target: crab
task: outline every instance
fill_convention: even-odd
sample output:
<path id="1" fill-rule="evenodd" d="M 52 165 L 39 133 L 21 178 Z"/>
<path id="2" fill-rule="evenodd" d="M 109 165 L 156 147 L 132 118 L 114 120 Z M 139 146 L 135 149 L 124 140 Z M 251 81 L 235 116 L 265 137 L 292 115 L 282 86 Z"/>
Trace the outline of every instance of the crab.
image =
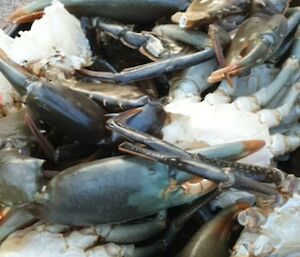
<path id="1" fill-rule="evenodd" d="M 297 122 L 299 115 L 297 111 L 297 100 L 299 93 L 299 85 L 297 82 L 299 75 L 297 71 L 299 64 L 299 59 L 292 53 L 291 57 L 287 60 L 280 72 L 270 84 L 247 96 L 239 96 L 234 99 L 234 96 L 226 95 L 225 91 L 218 90 L 223 93 L 222 98 L 217 94 L 208 97 L 201 101 L 196 97 L 183 98 L 179 101 L 174 100 L 165 106 L 165 110 L 170 114 L 170 121 L 163 129 L 163 139 L 184 149 L 191 149 L 197 146 L 203 146 L 219 144 L 236 140 L 257 139 L 265 140 L 266 144 L 264 149 L 253 159 L 248 161 L 263 165 L 270 165 L 273 157 L 295 150 L 299 145 L 299 126 Z M 280 129 L 273 135 L 271 129 L 279 126 L 287 120 L 292 124 L 288 126 L 291 130 L 284 135 L 280 134 Z M 268 108 L 272 101 L 275 107 Z M 233 102 L 227 103 L 230 98 L 233 98 Z M 214 96 L 214 101 L 207 101 Z M 281 97 L 275 100 L 277 94 Z M 266 109 L 260 108 L 266 106 Z"/>

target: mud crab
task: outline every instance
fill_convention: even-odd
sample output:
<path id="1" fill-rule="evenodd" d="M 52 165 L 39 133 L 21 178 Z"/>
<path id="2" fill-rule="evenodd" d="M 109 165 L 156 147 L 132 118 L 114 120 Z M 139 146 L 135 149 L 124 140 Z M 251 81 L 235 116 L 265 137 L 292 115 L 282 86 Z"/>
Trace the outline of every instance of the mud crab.
<path id="1" fill-rule="evenodd" d="M 57 2 L 45 9 L 43 17 L 33 23 L 31 31 L 24 32 L 22 37 L 14 40 L 1 33 L 0 70 L 23 98 L 22 107 L 27 106 L 22 112 L 7 116 L 0 123 L 5 129 L 0 134 L 0 213 L 0 240 L 7 238 L 0 249 L 0 256 L 12 255 L 17 237 L 21 237 L 33 244 L 38 236 L 55 243 L 64 254 L 119 256 L 149 256 L 168 246 L 175 235 L 162 232 L 166 226 L 164 211 L 173 207 L 182 208 L 205 197 L 210 204 L 215 192 L 241 190 L 252 193 L 256 207 L 242 211 L 250 205 L 239 204 L 222 212 L 200 230 L 179 256 L 201 256 L 209 254 L 200 246 L 215 239 L 222 230 L 221 243 L 214 254 L 227 254 L 227 229 L 238 211 L 239 221 L 254 233 L 265 220 L 273 220 L 278 207 L 280 216 L 286 207 L 298 205 L 297 179 L 274 167 L 273 157 L 292 151 L 299 146 L 299 70 L 300 50 L 299 30 L 294 33 L 300 19 L 298 8 L 285 10 L 290 1 L 211 1 L 212 7 L 229 6 L 222 12 L 207 12 L 209 20 L 188 20 L 190 11 L 195 10 L 198 4 L 210 4 L 204 1 L 194 1 L 180 20 L 182 26 L 197 26 L 207 21 L 214 26 L 217 19 L 224 18 L 229 31 L 238 24 L 238 29 L 229 49 L 230 62 L 235 63 L 214 73 L 217 67 L 216 56 L 222 66 L 220 46 L 226 48 L 232 39 L 225 33 L 212 48 L 206 32 L 183 29 L 176 25 L 164 25 L 165 19 L 160 20 L 151 32 L 141 30 L 152 28 L 153 24 L 126 25 L 98 17 L 82 18 L 82 25 Z M 68 10 L 79 16 L 83 15 L 74 7 L 83 6 L 82 11 L 86 16 L 97 14 L 125 22 L 148 22 L 186 9 L 190 1 L 117 1 L 80 1 L 63 1 Z M 248 244 L 248 232 L 243 232 L 246 236 L 239 240 L 234 253 L 267 254 L 286 253 L 284 244 L 278 244 L 279 234 L 267 240 L 262 236 Z M 46 47 L 48 51 L 35 51 L 29 56 L 16 55 L 14 45 L 27 37 L 37 39 L 36 50 L 40 49 L 40 38 L 36 38 L 36 26 L 55 39 Z M 132 56 L 145 54 L 135 60 L 138 66 L 121 70 L 127 65 L 112 62 L 105 48 L 110 48 L 111 42 L 134 49 Z M 15 12 L 11 17 L 16 22 L 28 21 L 41 15 L 44 7 L 50 5 L 49 0 L 35 2 Z M 46 32 L 45 20 L 54 25 L 65 18 L 68 22 L 64 28 L 68 37 L 68 47 L 59 43 L 60 34 Z M 121 13 L 111 3 L 117 3 L 127 9 L 133 4 L 140 13 Z M 226 78 L 214 93 L 210 91 L 209 74 L 213 74 L 212 82 Z M 60 156 L 52 156 L 53 143 L 66 151 Z M 14 230 L 23 228 L 39 219 L 39 223 L 9 236 Z M 144 240 L 153 240 L 152 236 L 162 236 L 150 246 Z M 103 231 L 107 246 L 96 246 L 103 236 Z M 157 11 L 147 16 L 143 14 L 153 7 Z M 269 233 L 268 228 L 260 226 L 260 232 Z M 120 155 L 118 150 L 138 156 Z M 74 237 L 82 239 L 76 246 L 73 242 Z M 177 232 L 179 227 L 171 224 L 170 229 Z M 238 77 L 231 79 L 234 83 L 230 86 L 230 77 L 241 73 Z M 30 254 L 36 256 L 37 250 L 30 248 Z M 84 67 L 95 60 L 89 71 Z M 234 47 L 241 38 L 246 42 Z M 103 57 L 104 68 L 97 63 Z M 260 154 L 249 156 L 263 147 Z M 255 26 L 263 21 L 259 31 Z M 22 241 L 23 250 L 29 246 Z M 33 153 L 32 143 L 38 149 Z M 260 206 L 261 202 L 267 204 L 267 208 Z M 104 8 L 94 8 L 101 3 Z M 281 48 L 285 39 L 289 42 Z M 261 242 L 265 245 L 258 250 Z M 248 19 L 240 25 L 248 14 Z M 264 62 L 272 59 L 272 64 Z M 145 218 L 146 222 L 137 221 Z M 219 224 L 226 224 L 226 229 Z M 56 162 L 62 159 L 67 162 Z"/>
<path id="2" fill-rule="evenodd" d="M 160 210 L 192 201 L 210 191 L 215 187 L 213 182 L 205 180 L 192 181 L 193 176 L 174 169 L 174 176 L 170 176 L 168 166 L 153 162 L 146 162 L 139 157 L 119 156 L 107 158 L 73 166 L 52 178 L 49 184 L 40 191 L 35 189 L 40 188 L 39 181 L 42 176 L 41 169 L 42 161 L 38 159 L 20 155 L 11 150 L 4 150 L 0 152 L 3 159 L 2 164 L 1 203 L 11 206 L 29 203 L 29 209 L 39 217 L 52 222 L 62 224 L 86 225 L 91 224 L 101 224 L 126 221 L 153 214 Z M 238 142 L 213 148 L 211 150 L 203 149 L 203 154 L 208 156 L 233 159 L 250 154 L 262 146 L 261 141 L 250 141 L 248 142 Z M 18 164 L 22 160 L 27 160 L 26 172 L 31 174 L 28 183 L 20 185 L 22 179 L 17 172 L 10 172 L 14 165 Z M 77 187 L 85 181 L 86 186 L 81 190 Z M 120 187 L 128 189 L 120 191 Z M 131 176 L 131 180 L 125 179 Z M 228 150 L 225 154 L 224 149 Z"/>
<path id="3" fill-rule="evenodd" d="M 299 217 L 299 179 L 293 175 L 283 174 L 278 181 L 273 180 L 274 189 L 273 194 L 271 191 L 262 197 L 258 195 L 257 200 L 257 206 L 249 208 L 240 212 L 245 206 L 238 209 L 234 208 L 227 212 L 227 218 L 221 216 L 215 219 L 218 225 L 222 224 L 222 243 L 214 250 L 219 251 L 218 254 L 224 253 L 226 246 L 223 245 L 229 235 L 228 226 L 232 217 L 239 212 L 238 217 L 240 224 L 244 225 L 245 229 L 242 233 L 235 246 L 231 256 L 294 256 L 299 253 L 298 239 L 297 235 L 298 231 L 293 222 L 298 221 Z M 121 150 L 147 158 L 171 165 L 200 176 L 209 177 L 219 176 L 219 181 L 225 182 L 225 188 L 233 186 L 237 188 L 242 185 L 248 185 L 248 189 L 252 187 L 249 183 L 240 179 L 235 171 L 235 167 L 229 168 L 227 175 L 231 174 L 233 177 L 227 180 L 222 174 L 216 171 L 215 175 L 206 173 L 205 168 L 207 163 L 201 156 L 197 159 L 188 158 L 179 153 L 177 148 L 152 137 L 134 131 L 130 134 L 121 129 L 116 130 L 125 135 L 130 139 L 137 139 L 147 147 L 142 147 L 136 144 L 128 143 L 123 143 L 120 147 Z M 184 252 L 190 256 L 201 256 L 206 251 L 201 248 L 203 242 L 217 236 L 216 231 L 202 229 L 192 240 Z M 165 147 L 169 150 L 163 154 L 156 151 Z M 260 189 L 256 188 L 254 192 L 258 193 Z M 269 186 L 265 184 L 265 190 Z"/>

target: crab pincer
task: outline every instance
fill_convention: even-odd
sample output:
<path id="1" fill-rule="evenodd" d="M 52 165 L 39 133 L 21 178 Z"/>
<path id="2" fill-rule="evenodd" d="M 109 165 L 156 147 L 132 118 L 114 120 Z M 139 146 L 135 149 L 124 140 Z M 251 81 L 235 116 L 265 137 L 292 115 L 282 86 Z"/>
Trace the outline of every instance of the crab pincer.
<path id="1" fill-rule="evenodd" d="M 273 177 L 274 183 L 283 183 L 284 175 L 282 171 L 276 169 L 271 171 L 267 168 L 263 168 L 252 165 L 244 165 L 244 170 L 240 169 L 243 164 L 236 170 L 233 163 L 226 168 L 222 167 L 217 163 L 210 162 L 206 162 L 202 160 L 195 160 L 188 158 L 180 158 L 180 157 L 168 154 L 162 154 L 157 152 L 128 142 L 125 142 L 120 145 L 119 149 L 123 151 L 153 160 L 161 162 L 189 173 L 220 184 L 219 185 L 222 189 L 231 187 L 236 189 L 248 191 L 272 199 L 272 201 L 277 201 L 281 198 L 278 192 L 271 186 L 260 183 L 263 182 L 270 182 L 268 177 Z M 249 178 L 252 174 L 253 179 Z M 269 170 L 271 174 L 268 174 Z"/>
<path id="2" fill-rule="evenodd" d="M 238 15 L 245 15 L 246 11 L 250 5 L 250 0 L 221 0 L 223 1 L 217 0 L 210 1 L 200 0 L 194 0 L 189 6 L 185 12 L 179 12 L 172 16 L 172 21 L 179 23 L 180 27 L 189 29 L 190 28 L 196 28 L 203 24 L 208 23 L 212 21 L 224 19 L 229 16 Z"/>
<path id="3" fill-rule="evenodd" d="M 205 156 L 201 154 L 191 154 L 163 140 L 129 127 L 120 120 L 120 116 L 107 121 L 107 127 L 120 134 L 130 140 L 147 146 L 149 149 L 141 147 L 135 144 L 125 142 L 119 146 L 120 150 L 142 156 L 151 159 L 157 160 L 170 165 L 174 164 L 178 168 L 185 165 L 183 163 L 186 161 L 188 167 L 188 159 L 199 163 L 199 168 L 202 164 L 209 169 L 214 166 L 222 170 L 226 170 L 254 180 L 260 182 L 274 183 L 280 185 L 284 178 L 284 172 L 275 168 L 269 168 L 246 164 L 215 159 L 215 157 L 211 158 Z M 260 140 L 253 140 L 241 142 L 242 148 L 239 155 L 254 152 L 264 146 L 264 142 Z M 197 172 L 191 167 L 191 173 Z M 197 166 L 198 164 L 195 163 L 190 166 Z M 135 116 L 135 113 L 131 114 Z M 193 175 L 199 175 L 198 173 Z M 229 146 L 228 150 L 230 150 Z"/>
<path id="4" fill-rule="evenodd" d="M 244 203 L 240 203 L 229 207 L 225 209 L 202 227 L 195 234 L 179 255 L 179 257 L 198 257 L 211 256 L 220 257 L 229 255 L 228 248 L 228 243 L 231 233 L 232 228 L 234 225 L 234 220 L 237 214 L 247 208 L 248 204 Z"/>
<path id="5" fill-rule="evenodd" d="M 0 51 L 0 70 L 11 83 L 20 95 L 25 96 L 25 103 L 28 107 L 29 111 L 32 115 L 50 125 L 55 129 L 63 133 L 71 139 L 82 141 L 89 145 L 102 140 L 105 135 L 105 111 L 93 101 L 82 94 L 62 85 L 57 85 L 41 80 L 37 77 L 31 74 L 10 60 L 3 51 Z"/>
<path id="6" fill-rule="evenodd" d="M 195 150 L 191 153 L 183 150 L 167 142 L 149 134 L 143 132 L 130 127 L 122 120 L 129 120 L 133 117 L 138 113 L 137 109 L 134 110 L 131 110 L 124 113 L 107 121 L 107 128 L 111 130 L 120 135 L 128 140 L 145 145 L 155 150 L 163 153 L 181 157 L 196 159 L 200 158 L 199 152 L 203 153 L 201 157 L 204 155 L 210 158 L 220 158 L 228 160 L 235 160 L 243 158 L 257 151 L 263 147 L 265 143 L 261 140 L 249 140 L 238 142 L 229 143 L 207 148 L 198 150 Z"/>
<path id="7" fill-rule="evenodd" d="M 265 15 L 256 17 L 252 17 L 248 19 L 240 26 L 233 39 L 225 58 L 226 66 L 212 73 L 208 79 L 208 83 L 215 83 L 221 81 L 228 76 L 232 77 L 240 74 L 245 71 L 249 70 L 255 66 L 262 63 L 272 56 L 282 43 L 288 31 L 288 20 L 282 15 L 275 15 L 271 16 Z"/>
<path id="8" fill-rule="evenodd" d="M 215 54 L 212 48 L 208 48 L 194 53 L 190 53 L 182 56 L 172 56 L 166 59 L 137 66 L 125 69 L 117 73 L 93 71 L 89 71 L 88 75 L 97 79 L 101 81 L 108 82 L 123 84 L 130 83 L 134 82 L 148 79 L 158 77 L 166 73 L 184 69 L 198 64 L 214 58 Z M 86 69 L 83 73 L 87 74 Z"/>
<path id="9" fill-rule="evenodd" d="M 200 177 L 216 182 L 221 183 L 222 186 L 231 186 L 235 188 L 261 193 L 261 194 L 273 197 L 278 197 L 277 191 L 273 188 L 269 186 L 261 184 L 261 182 L 268 183 L 274 183 L 279 186 L 284 181 L 285 173 L 278 169 L 272 168 L 267 168 L 258 166 L 219 160 L 208 158 L 200 154 L 192 155 L 164 141 L 154 137 L 129 128 L 125 125 L 112 119 L 107 123 L 109 128 L 136 142 L 142 143 L 142 144 L 147 146 L 146 148 L 134 143 L 124 142 L 119 147 L 120 150 L 149 159 L 161 162 Z"/>

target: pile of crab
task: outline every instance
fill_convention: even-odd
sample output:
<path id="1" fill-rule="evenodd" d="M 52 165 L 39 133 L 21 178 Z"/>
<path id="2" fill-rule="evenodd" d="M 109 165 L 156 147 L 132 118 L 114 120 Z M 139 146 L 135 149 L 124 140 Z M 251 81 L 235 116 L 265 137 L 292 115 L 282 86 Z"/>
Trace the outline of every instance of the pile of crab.
<path id="1" fill-rule="evenodd" d="M 37 0 L 14 11 L 8 18 L 9 23 L 0 33 L 0 257 L 56 257 L 77 256 L 133 257 L 170 256 L 189 257 L 224 256 L 291 257 L 300 255 L 300 186 L 298 177 L 277 168 L 278 160 L 288 159 L 291 152 L 300 147 L 300 9 L 296 1 L 280 0 L 96 0 Z M 194 235 L 187 233 L 186 224 L 193 224 Z"/>

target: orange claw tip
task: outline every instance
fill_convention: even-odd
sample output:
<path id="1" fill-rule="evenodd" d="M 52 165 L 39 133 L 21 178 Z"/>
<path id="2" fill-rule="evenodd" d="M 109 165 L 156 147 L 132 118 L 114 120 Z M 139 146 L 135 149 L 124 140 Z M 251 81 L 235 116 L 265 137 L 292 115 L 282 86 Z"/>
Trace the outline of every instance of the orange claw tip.
<path id="1" fill-rule="evenodd" d="M 4 219 L 7 215 L 8 213 L 11 209 L 12 208 L 7 207 L 5 208 L 3 208 L 0 212 L 0 221 Z"/>
<path id="2" fill-rule="evenodd" d="M 14 23 L 15 23 L 15 20 L 22 16 L 30 14 L 22 7 L 20 7 L 18 8 L 13 12 L 12 12 L 8 18 L 8 20 Z"/>
<path id="3" fill-rule="evenodd" d="M 253 153 L 259 150 L 263 147 L 265 146 L 265 141 L 263 140 L 247 140 L 242 142 L 246 151 Z"/>
<path id="4" fill-rule="evenodd" d="M 42 11 L 33 12 L 31 13 L 27 11 L 22 7 L 21 7 L 17 9 L 8 17 L 8 20 L 16 24 L 19 24 L 32 22 L 37 19 L 39 19 L 43 16 L 44 12 Z"/>
<path id="5" fill-rule="evenodd" d="M 171 20 L 175 23 L 179 23 L 180 19 L 184 13 L 182 12 L 176 12 L 173 16 L 172 14 Z"/>
<path id="6" fill-rule="evenodd" d="M 213 73 L 207 78 L 207 82 L 210 84 L 214 84 L 221 81 L 226 78 L 225 73 L 219 73 L 217 74 Z"/>

